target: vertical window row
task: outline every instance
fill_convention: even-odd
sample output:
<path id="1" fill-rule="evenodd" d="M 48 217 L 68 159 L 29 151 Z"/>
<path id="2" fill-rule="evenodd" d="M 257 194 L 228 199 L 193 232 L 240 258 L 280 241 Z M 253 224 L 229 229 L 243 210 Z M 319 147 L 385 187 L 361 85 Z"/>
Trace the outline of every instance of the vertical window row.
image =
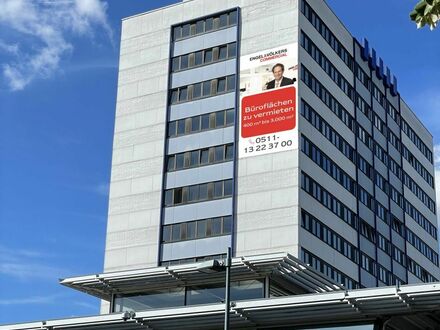
<path id="1" fill-rule="evenodd" d="M 235 84 L 236 75 L 230 75 L 223 77 L 217 78 L 201 82 L 172 89 L 170 92 L 170 104 L 175 104 L 213 96 L 225 93 L 235 91 Z"/>
<path id="2" fill-rule="evenodd" d="M 410 139 L 414 144 L 430 162 L 433 163 L 433 155 L 431 151 L 415 132 L 407 122 L 403 119 L 402 120 L 402 124 L 401 126 L 403 131 Z"/>
<path id="3" fill-rule="evenodd" d="M 236 25 L 238 22 L 238 12 L 235 8 L 235 10 L 223 13 L 213 16 L 202 19 L 196 20 L 186 23 L 179 25 L 173 27 L 173 40 L 175 41 L 198 35 L 214 31 Z"/>
<path id="4" fill-rule="evenodd" d="M 167 171 L 170 172 L 190 168 L 198 167 L 233 160 L 234 146 L 233 144 L 225 144 L 227 145 L 222 145 L 199 149 L 171 155 L 167 155 Z"/>
<path id="5" fill-rule="evenodd" d="M 168 243 L 189 240 L 199 239 L 218 236 L 229 235 L 232 231 L 232 216 L 226 216 L 224 217 L 218 217 L 176 224 L 166 225 L 162 227 L 162 243 Z"/>
<path id="6" fill-rule="evenodd" d="M 232 43 L 226 44 L 190 53 L 174 57 L 171 61 L 172 65 L 171 70 L 172 72 L 176 72 L 200 66 L 214 63 L 230 59 L 236 57 L 237 50 L 237 46 L 236 41 Z"/>

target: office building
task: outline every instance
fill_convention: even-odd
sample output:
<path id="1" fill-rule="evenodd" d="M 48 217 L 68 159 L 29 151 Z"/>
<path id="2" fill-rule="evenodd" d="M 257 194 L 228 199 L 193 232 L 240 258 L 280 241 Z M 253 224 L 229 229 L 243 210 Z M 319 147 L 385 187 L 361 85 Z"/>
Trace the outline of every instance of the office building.
<path id="1" fill-rule="evenodd" d="M 222 277 L 204 277 L 197 270 L 200 261 L 224 259 L 227 248 L 232 247 L 233 300 L 260 299 L 235 305 L 236 327 L 300 326 L 342 322 L 372 322 L 401 313 L 426 312 L 433 307 L 419 297 L 425 294 L 430 303 L 438 300 L 433 285 L 399 287 L 405 284 L 436 281 L 440 278 L 435 197 L 432 136 L 399 95 L 397 80 L 368 42 L 355 39 L 323 0 L 229 0 L 225 1 L 186 0 L 123 20 L 104 274 L 67 279 L 61 283 L 104 299 L 102 313 L 136 311 L 137 318 L 129 313 L 123 322 L 119 314 L 98 318 L 107 325 L 114 319 L 118 327 L 127 320 L 157 328 L 192 327 L 190 316 L 202 327 L 218 326 L 219 319 L 207 321 L 207 315 L 218 315 L 218 306 L 178 310 L 179 306 L 219 302 L 224 287 Z M 280 299 L 293 306 L 295 297 L 274 298 L 308 293 L 322 313 L 331 297 L 347 306 L 317 320 L 298 312 L 296 321 L 281 311 Z M 379 288 L 371 305 L 364 302 L 372 299 L 372 291 L 354 289 L 386 286 L 398 286 L 394 288 Z M 411 319 L 416 329 L 418 320 L 403 317 L 396 322 L 393 329 Z M 164 315 L 154 311 L 159 307 L 170 307 Z M 263 312 L 265 308 L 275 315 L 273 319 Z"/>

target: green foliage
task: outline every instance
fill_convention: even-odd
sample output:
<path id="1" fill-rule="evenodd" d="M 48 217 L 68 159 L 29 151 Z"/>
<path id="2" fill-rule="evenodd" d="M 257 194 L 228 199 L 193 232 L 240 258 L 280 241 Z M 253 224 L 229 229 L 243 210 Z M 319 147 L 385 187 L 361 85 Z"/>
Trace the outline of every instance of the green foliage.
<path id="1" fill-rule="evenodd" d="M 417 3 L 414 9 L 410 14 L 411 20 L 415 22 L 418 28 L 422 28 L 426 25 L 428 25 L 432 31 L 437 25 L 440 18 L 440 0 L 422 0 Z"/>

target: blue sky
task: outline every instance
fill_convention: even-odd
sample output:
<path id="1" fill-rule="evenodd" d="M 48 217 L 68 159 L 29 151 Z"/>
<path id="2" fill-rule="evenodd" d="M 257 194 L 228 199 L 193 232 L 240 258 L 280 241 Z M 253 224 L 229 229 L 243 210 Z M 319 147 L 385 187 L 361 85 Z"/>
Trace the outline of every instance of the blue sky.
<path id="1" fill-rule="evenodd" d="M 59 285 L 57 279 L 72 276 L 102 272 L 116 94 L 120 27 L 121 18 L 162 6 L 177 1 L 117 0 L 78 0 L 60 1 L 0 0 L 0 324 L 6 323 L 95 314 L 99 311 L 98 300 Z M 440 29 L 430 33 L 429 29 L 417 30 L 407 15 L 417 1 L 403 0 L 371 1 L 329 0 L 329 4 L 353 34 L 360 39 L 366 36 L 398 78 L 400 92 L 434 135 L 436 143 L 440 143 L 440 117 L 437 110 L 440 106 L 440 42 Z"/>

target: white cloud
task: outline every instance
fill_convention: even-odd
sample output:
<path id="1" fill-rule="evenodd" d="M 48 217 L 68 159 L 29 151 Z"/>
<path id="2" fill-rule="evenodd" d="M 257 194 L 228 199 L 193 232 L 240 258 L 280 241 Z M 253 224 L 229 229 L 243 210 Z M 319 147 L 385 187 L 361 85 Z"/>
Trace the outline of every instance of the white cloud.
<path id="1" fill-rule="evenodd" d="M 59 296 L 60 295 L 49 295 L 47 296 L 37 296 L 21 298 L 0 299 L 0 306 L 3 305 L 20 305 L 39 304 L 37 305 L 46 304 L 54 304 Z"/>
<path id="2" fill-rule="evenodd" d="M 15 43 L 0 40 L 0 51 L 6 52 L 13 56 L 9 63 L 2 63 L 3 78 L 11 90 L 21 90 L 35 79 L 50 77 L 59 70 L 61 61 L 73 51 L 74 47 L 70 39 L 74 37 L 83 37 L 94 38 L 96 28 L 102 28 L 112 42 L 113 33 L 107 19 L 107 3 L 101 0 L 71 0 L 67 1 L 53 0 L 40 1 L 20 0 L 3 0 L 0 12 L 0 29 L 12 31 L 14 35 L 19 37 Z"/>

